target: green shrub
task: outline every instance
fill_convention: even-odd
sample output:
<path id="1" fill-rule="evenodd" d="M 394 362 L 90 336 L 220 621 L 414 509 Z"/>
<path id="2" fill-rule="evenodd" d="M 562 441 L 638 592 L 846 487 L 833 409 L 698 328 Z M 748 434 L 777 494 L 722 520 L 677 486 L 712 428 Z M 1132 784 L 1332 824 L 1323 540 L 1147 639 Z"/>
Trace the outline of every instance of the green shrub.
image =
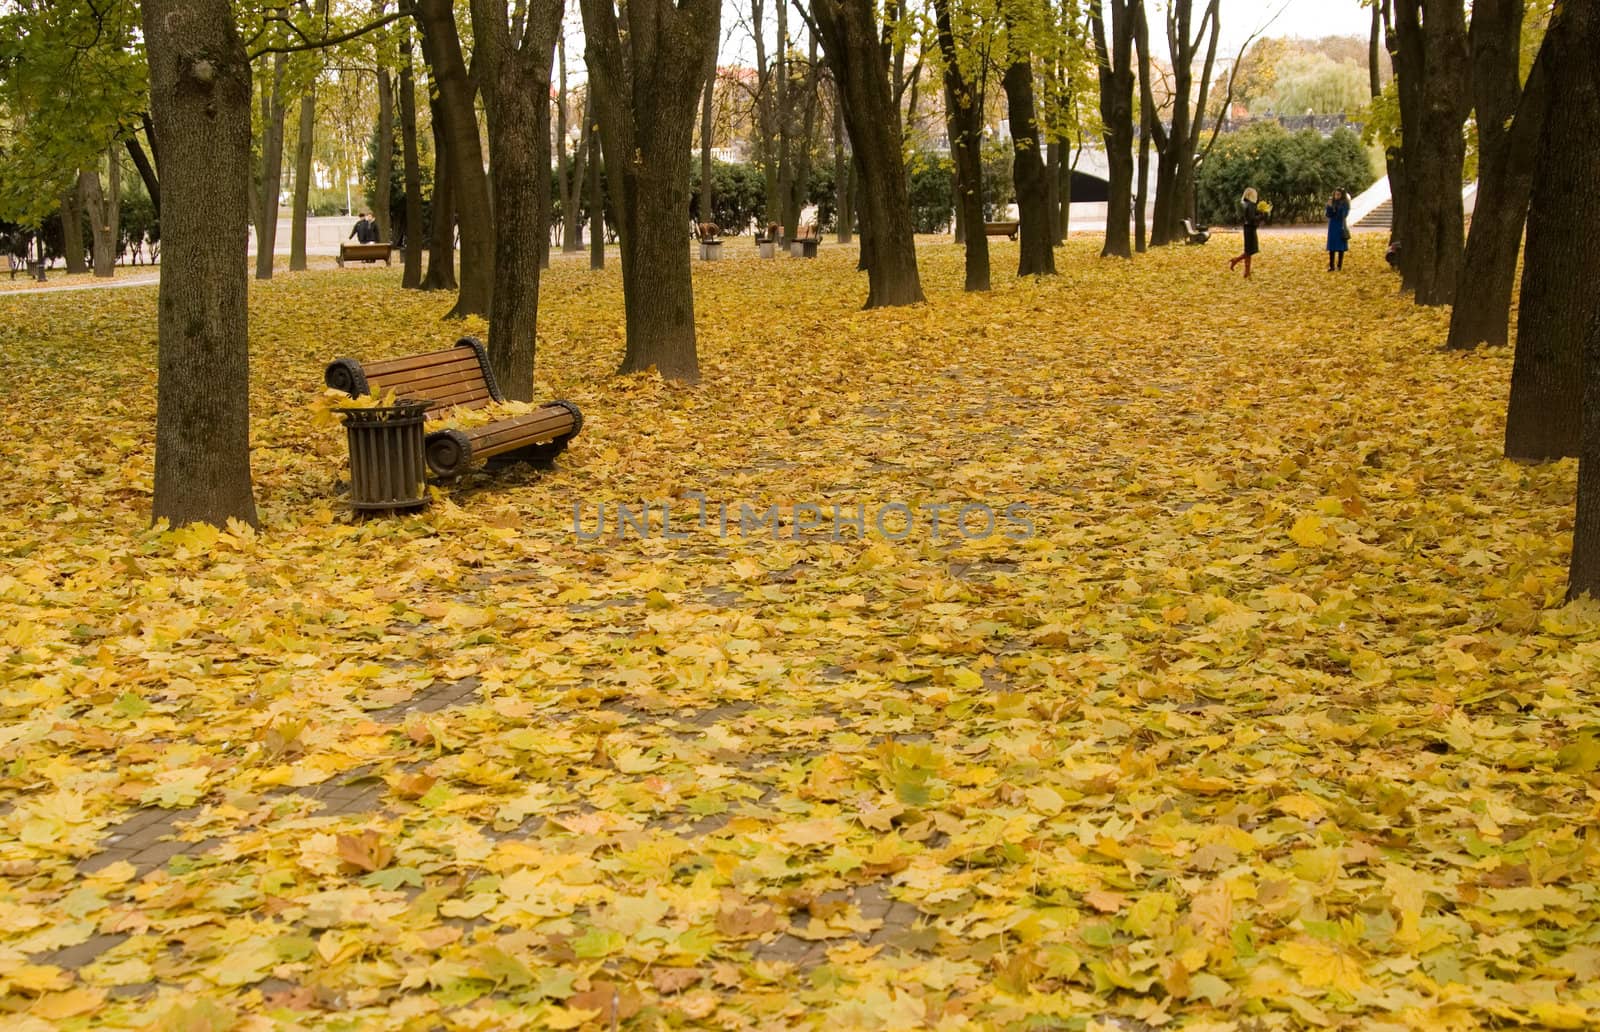
<path id="1" fill-rule="evenodd" d="M 1255 186 L 1261 198 L 1273 205 L 1272 222 L 1280 223 L 1321 221 L 1326 200 L 1335 188 L 1343 188 L 1352 196 L 1366 189 L 1375 179 L 1369 158 L 1358 137 L 1347 129 L 1339 129 L 1326 139 L 1312 129 L 1291 134 L 1275 123 L 1260 123 L 1237 132 L 1222 135 L 1198 172 L 1197 197 L 1200 221 L 1211 224 L 1232 224 L 1238 221 L 1239 199 L 1247 187 Z"/>

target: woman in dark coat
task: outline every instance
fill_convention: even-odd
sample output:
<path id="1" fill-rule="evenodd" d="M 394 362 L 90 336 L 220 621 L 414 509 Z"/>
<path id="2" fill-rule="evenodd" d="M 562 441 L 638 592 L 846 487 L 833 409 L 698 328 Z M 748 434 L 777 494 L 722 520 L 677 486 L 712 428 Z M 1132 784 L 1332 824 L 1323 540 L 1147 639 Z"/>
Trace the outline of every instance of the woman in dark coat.
<path id="1" fill-rule="evenodd" d="M 1337 269 L 1342 271 L 1343 260 L 1348 249 L 1349 235 L 1346 221 L 1350 210 L 1350 204 L 1344 189 L 1335 189 L 1325 209 L 1325 215 L 1328 220 L 1327 248 L 1328 256 L 1328 271 L 1335 271 L 1337 258 Z"/>
<path id="2" fill-rule="evenodd" d="M 1257 229 L 1260 219 L 1257 191 L 1252 186 L 1244 191 L 1240 205 L 1240 217 L 1243 230 L 1244 246 L 1242 254 L 1230 260 L 1230 271 L 1236 267 L 1241 261 L 1244 265 L 1244 278 L 1251 277 L 1251 259 L 1260 249 Z"/>

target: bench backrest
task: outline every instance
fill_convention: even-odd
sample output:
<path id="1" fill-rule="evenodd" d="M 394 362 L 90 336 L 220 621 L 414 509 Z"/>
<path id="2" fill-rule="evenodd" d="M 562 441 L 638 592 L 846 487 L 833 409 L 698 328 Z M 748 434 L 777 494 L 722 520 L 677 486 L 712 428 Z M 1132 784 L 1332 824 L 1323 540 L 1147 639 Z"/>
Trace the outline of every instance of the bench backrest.
<path id="1" fill-rule="evenodd" d="M 427 410 L 431 417 L 453 408 L 473 408 L 504 400 L 495 382 L 486 351 L 479 340 L 466 336 L 449 349 L 364 364 L 355 359 L 339 358 L 327 367 L 324 380 L 328 386 L 356 397 L 393 391 L 396 397 L 428 398 L 434 403 Z"/>

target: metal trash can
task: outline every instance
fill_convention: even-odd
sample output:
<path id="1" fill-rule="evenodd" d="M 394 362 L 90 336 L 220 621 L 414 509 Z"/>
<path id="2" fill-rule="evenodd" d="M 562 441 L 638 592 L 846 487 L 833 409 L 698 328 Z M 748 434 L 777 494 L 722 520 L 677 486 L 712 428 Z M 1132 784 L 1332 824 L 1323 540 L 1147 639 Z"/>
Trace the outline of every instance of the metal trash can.
<path id="1" fill-rule="evenodd" d="M 341 413 L 347 430 L 351 472 L 351 505 L 358 510 L 393 510 L 421 506 L 427 501 L 424 424 L 425 412 L 431 401 L 424 399 L 403 399 L 390 406 L 342 409 Z"/>

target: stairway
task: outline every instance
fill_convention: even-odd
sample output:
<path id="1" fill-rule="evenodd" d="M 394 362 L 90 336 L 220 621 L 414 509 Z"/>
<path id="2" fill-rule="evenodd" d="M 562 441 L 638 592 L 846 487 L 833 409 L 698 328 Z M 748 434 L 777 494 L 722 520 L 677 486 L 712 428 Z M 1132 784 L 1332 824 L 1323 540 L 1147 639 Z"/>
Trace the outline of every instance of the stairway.
<path id="1" fill-rule="evenodd" d="M 1393 206 L 1392 199 L 1386 199 L 1359 219 L 1351 223 L 1351 229 L 1380 229 L 1387 230 L 1392 228 Z"/>

